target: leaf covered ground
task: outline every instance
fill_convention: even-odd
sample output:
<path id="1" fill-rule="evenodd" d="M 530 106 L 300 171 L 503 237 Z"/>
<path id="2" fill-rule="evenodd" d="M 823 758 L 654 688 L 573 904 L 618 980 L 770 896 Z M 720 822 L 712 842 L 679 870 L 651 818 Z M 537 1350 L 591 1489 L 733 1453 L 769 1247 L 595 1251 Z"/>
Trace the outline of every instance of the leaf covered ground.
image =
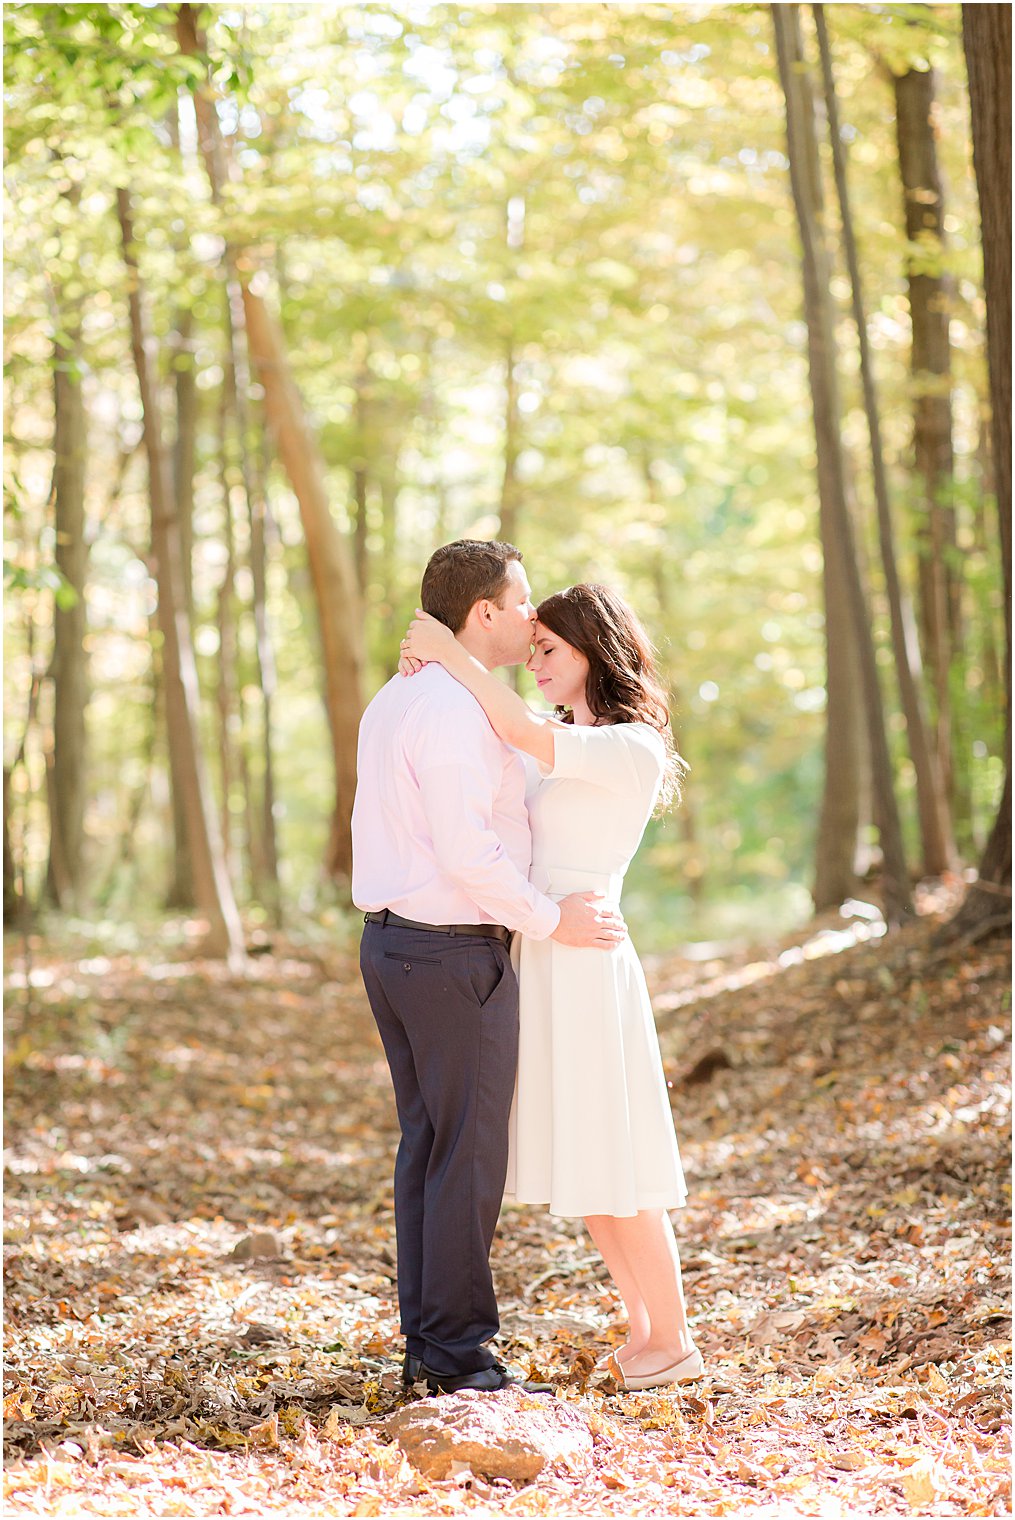
<path id="1" fill-rule="evenodd" d="M 507 1358 L 538 1369 L 591 1417 L 597 1443 L 594 1474 L 514 1486 L 462 1474 L 441 1483 L 418 1477 L 378 1423 L 400 1403 L 390 1175 L 396 1134 L 387 1070 L 360 987 L 353 952 L 276 940 L 241 979 L 153 940 L 128 952 L 81 925 L 56 940 L 7 943 L 6 1312 L 6 1506 L 11 1515 L 440 1515 L 1007 1514 L 1010 1505 L 1005 1373 L 1009 1363 L 1010 941 L 933 950 L 936 900 L 926 899 L 921 920 L 886 938 L 870 916 L 827 918 L 776 944 L 705 960 L 661 955 L 647 962 L 692 1201 L 676 1217 L 693 1325 L 708 1368 L 704 1381 L 676 1392 L 620 1395 L 589 1367 L 620 1335 L 617 1299 L 580 1224 L 519 1207 L 505 1209 L 494 1254 Z"/>

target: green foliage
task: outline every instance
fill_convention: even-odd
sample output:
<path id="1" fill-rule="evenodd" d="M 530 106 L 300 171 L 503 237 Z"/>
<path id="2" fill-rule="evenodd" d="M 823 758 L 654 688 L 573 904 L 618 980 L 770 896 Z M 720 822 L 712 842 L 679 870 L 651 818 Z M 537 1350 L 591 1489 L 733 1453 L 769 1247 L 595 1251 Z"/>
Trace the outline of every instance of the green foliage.
<path id="1" fill-rule="evenodd" d="M 90 412 L 89 512 L 94 545 L 88 609 L 103 792 L 88 821 L 105 880 L 157 898 L 170 843 L 163 753 L 152 741 L 153 656 L 144 484 L 112 186 L 130 184 L 172 430 L 171 381 L 180 364 L 193 364 L 200 398 L 194 558 L 196 632 L 213 754 L 217 603 L 224 523 L 218 422 L 225 366 L 223 254 L 227 241 L 268 272 L 299 385 L 324 453 L 336 521 L 352 525 L 357 474 L 365 478 L 369 570 L 365 598 L 371 689 L 391 671 L 427 556 L 439 541 L 499 530 L 509 355 L 518 396 L 517 535 L 538 594 L 577 579 L 609 579 L 630 596 L 652 631 L 675 696 L 675 729 L 692 766 L 684 812 L 654 827 L 636 870 L 671 907 L 692 881 L 717 900 L 745 883 L 797 913 L 808 882 L 823 761 L 823 611 L 813 451 L 796 239 L 787 183 L 782 104 L 766 7 L 566 4 L 547 6 L 276 5 L 203 8 L 207 59 L 180 56 L 172 7 L 122 4 L 7 7 L 5 21 L 8 118 L 8 466 L 22 481 L 23 516 L 11 525 L 12 604 L 37 581 L 51 472 L 49 379 L 58 335 L 80 369 Z M 978 238 L 957 6 L 847 5 L 828 9 L 901 539 L 913 540 L 906 259 L 946 264 L 952 279 L 958 499 L 968 640 L 956 681 L 965 781 L 976 799 L 969 843 L 990 816 L 1000 738 L 1001 611 L 977 445 L 984 384 Z M 284 478 L 273 470 L 268 612 L 279 665 L 276 748 L 286 899 L 313 906 L 331 800 L 317 643 L 298 518 Z M 948 249 L 906 245 L 894 135 L 891 71 L 931 65 L 938 71 L 939 145 L 947 189 Z M 235 169 L 220 207 L 211 203 L 188 94 L 208 66 Z M 862 535 L 876 565 L 864 429 L 851 333 L 843 323 L 845 434 L 852 456 Z M 147 862 L 133 878 L 114 859 L 138 786 Z M 248 619 L 241 630 L 242 730 L 251 746 L 260 720 Z M 67 295 L 82 307 L 80 339 L 64 333 Z M 193 317 L 193 354 L 176 346 L 181 312 Z M 904 804 L 912 818 L 902 735 L 895 734 Z M 667 909 L 651 921 L 653 938 L 681 919 Z M 249 550 L 237 499 L 241 564 Z M 253 447 L 263 427 L 255 395 Z M 884 629 L 875 573 L 874 617 Z"/>

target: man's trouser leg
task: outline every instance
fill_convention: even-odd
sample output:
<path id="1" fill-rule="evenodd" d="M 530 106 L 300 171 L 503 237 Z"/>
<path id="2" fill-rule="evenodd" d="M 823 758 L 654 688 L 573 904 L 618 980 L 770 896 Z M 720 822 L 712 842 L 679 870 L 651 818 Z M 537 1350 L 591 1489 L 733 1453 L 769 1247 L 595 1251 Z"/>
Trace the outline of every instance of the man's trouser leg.
<path id="1" fill-rule="evenodd" d="M 361 948 L 362 974 L 390 1066 L 402 1136 L 396 1163 L 395 1202 L 401 1324 L 411 1353 L 421 1355 L 433 1371 L 450 1374 L 480 1370 L 494 1361 L 486 1344 L 500 1328 L 489 1263 L 489 1252 L 503 1194 L 507 1160 L 507 1128 L 517 1061 L 518 1015 L 517 985 L 505 945 L 481 936 L 449 936 L 385 925 L 366 925 Z"/>

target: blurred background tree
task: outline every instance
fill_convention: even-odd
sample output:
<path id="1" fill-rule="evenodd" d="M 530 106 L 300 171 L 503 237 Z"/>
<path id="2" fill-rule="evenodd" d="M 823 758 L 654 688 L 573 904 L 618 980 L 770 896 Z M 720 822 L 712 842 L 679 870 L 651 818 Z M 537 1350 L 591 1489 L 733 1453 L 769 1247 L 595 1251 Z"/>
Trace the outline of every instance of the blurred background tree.
<path id="1" fill-rule="evenodd" d="M 624 901 L 641 947 L 780 931 L 853 892 L 880 900 L 882 844 L 871 789 L 869 723 L 856 718 L 856 633 L 831 603 L 816 459 L 835 455 L 873 653 L 906 878 L 924 869 L 926 848 L 879 530 L 877 480 L 851 296 L 862 288 L 869 372 L 876 378 L 878 437 L 902 600 L 918 609 L 907 651 L 930 732 L 939 806 L 962 863 L 976 864 L 997 817 L 1006 775 L 1007 636 L 1001 531 L 1005 477 L 991 432 L 981 229 L 960 6 L 836 5 L 824 15 L 857 258 L 850 280 L 812 6 L 369 5 L 14 5 L 6 8 L 5 911 L 63 910 L 121 918 L 192 903 L 214 925 L 180 761 L 173 639 L 193 649 L 194 746 L 207 778 L 204 810 L 218 906 L 235 899 L 248 923 L 321 919 L 344 903 L 353 744 L 360 705 L 391 672 L 427 555 L 449 538 L 507 536 L 521 545 L 537 595 L 578 579 L 609 580 L 634 602 L 654 634 L 674 697 L 674 728 L 692 769 L 682 810 L 652 824 Z M 791 26 L 811 69 L 810 154 L 822 224 L 821 324 L 837 383 L 831 411 L 812 410 L 800 245 L 776 47 L 776 25 Z M 181 556 L 170 625 L 138 368 L 131 304 L 141 290 L 149 332 L 140 342 L 161 424 L 163 516 Z M 846 696 L 831 674 L 837 626 Z"/>

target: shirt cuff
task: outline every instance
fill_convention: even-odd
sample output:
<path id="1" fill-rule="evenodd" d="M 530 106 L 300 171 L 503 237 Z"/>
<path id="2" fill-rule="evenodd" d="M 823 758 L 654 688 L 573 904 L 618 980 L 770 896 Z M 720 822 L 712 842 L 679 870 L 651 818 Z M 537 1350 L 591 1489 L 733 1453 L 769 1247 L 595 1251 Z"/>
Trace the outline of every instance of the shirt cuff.
<path id="1" fill-rule="evenodd" d="M 530 918 L 520 925 L 516 931 L 534 940 L 544 940 L 552 936 L 559 924 L 561 916 L 560 905 L 542 894 L 538 894 L 536 905 Z"/>

